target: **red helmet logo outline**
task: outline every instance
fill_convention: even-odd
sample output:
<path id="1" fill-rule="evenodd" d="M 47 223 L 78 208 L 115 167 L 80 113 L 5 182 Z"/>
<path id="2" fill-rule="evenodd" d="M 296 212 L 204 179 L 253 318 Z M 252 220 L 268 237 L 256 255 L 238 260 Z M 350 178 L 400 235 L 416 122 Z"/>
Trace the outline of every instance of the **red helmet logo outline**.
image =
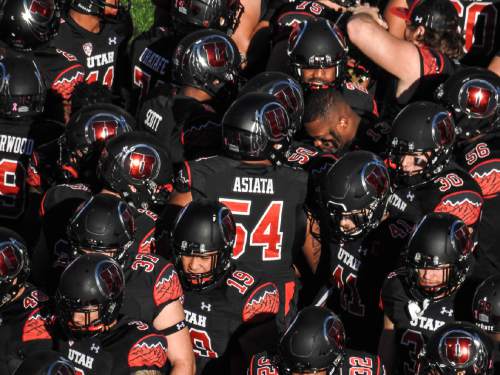
<path id="1" fill-rule="evenodd" d="M 219 68 L 223 67 L 227 65 L 229 61 L 228 52 L 227 41 L 218 41 L 216 42 L 207 42 L 203 44 L 203 49 L 206 55 L 208 64 L 214 68 Z"/>
<path id="2" fill-rule="evenodd" d="M 93 133 L 93 138 L 97 141 L 104 141 L 109 138 L 117 135 L 118 123 L 114 120 L 98 120 L 91 122 L 91 126 Z"/>
<path id="3" fill-rule="evenodd" d="M 262 120 L 266 122 L 271 133 L 270 136 L 271 140 L 276 141 L 280 141 L 286 136 L 288 128 L 289 122 L 288 114 L 283 106 L 276 103 L 271 103 L 264 106 L 262 110 Z"/>
<path id="4" fill-rule="evenodd" d="M 113 297 L 119 295 L 123 291 L 124 285 L 124 279 L 123 274 L 119 266 L 113 262 L 105 260 L 98 264 L 96 273 L 97 271 L 98 286 L 102 294 L 107 297 Z"/>
<path id="5" fill-rule="evenodd" d="M 444 340 L 446 358 L 448 361 L 457 365 L 464 365 L 468 363 L 473 357 L 472 352 L 473 343 L 471 337 L 460 336 L 462 337 L 449 337 Z"/>
<path id="6" fill-rule="evenodd" d="M 18 258 L 16 253 L 16 249 L 12 245 L 8 243 L 7 245 L 3 247 L 0 251 L 0 277 L 15 277 L 19 271 L 21 266 Z"/>

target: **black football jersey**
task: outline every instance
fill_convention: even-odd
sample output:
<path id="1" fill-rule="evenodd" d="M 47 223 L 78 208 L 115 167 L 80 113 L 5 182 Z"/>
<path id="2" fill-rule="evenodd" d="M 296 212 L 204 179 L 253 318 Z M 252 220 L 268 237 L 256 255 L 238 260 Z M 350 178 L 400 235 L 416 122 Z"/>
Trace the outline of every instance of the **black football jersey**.
<path id="1" fill-rule="evenodd" d="M 136 37 L 132 42 L 128 53 L 132 71 L 128 74 L 131 74 L 130 82 L 131 100 L 129 105 L 131 113 L 135 113 L 141 104 L 155 88 L 160 87 L 171 81 L 171 70 L 173 54 L 180 39 L 174 35 L 170 29 L 162 26 L 152 27 L 152 28 Z"/>
<path id="2" fill-rule="evenodd" d="M 381 295 L 381 305 L 385 313 L 394 324 L 396 337 L 395 341 L 398 343 L 396 358 L 396 373 L 404 375 L 415 374 L 418 355 L 430 336 L 440 327 L 449 322 L 463 319 L 459 312 L 459 304 L 470 306 L 470 300 L 463 300 L 458 290 L 439 300 L 432 302 L 426 300 L 419 302 L 412 298 L 405 286 L 405 269 L 390 273 L 384 283 Z"/>
<path id="3" fill-rule="evenodd" d="M 66 337 L 63 332 L 57 331 L 54 340 L 56 350 L 74 364 L 77 374 L 90 375 L 119 375 L 128 374 L 140 370 L 155 370 L 165 372 L 167 363 L 167 342 L 165 336 L 158 333 L 147 324 L 140 321 L 135 321 L 128 318 L 122 318 L 113 328 L 104 333 L 77 340 Z"/>
<path id="4" fill-rule="evenodd" d="M 339 315 L 345 327 L 349 347 L 368 351 L 373 353 L 377 352 L 378 341 L 382 327 L 382 316 L 379 306 L 379 297 L 383 282 L 388 273 L 396 268 L 400 250 L 396 247 L 390 246 L 385 231 L 376 229 L 365 237 L 350 241 L 340 241 L 331 236 L 329 232 L 329 217 L 320 221 L 322 250 L 317 274 L 326 279 L 335 290 L 328 302 L 328 306 Z"/>
<path id="5" fill-rule="evenodd" d="M 11 374 L 28 354 L 41 350 L 50 350 L 52 346 L 52 339 L 48 330 L 50 322 L 49 317 L 46 310 L 47 308 L 48 297 L 31 285 L 27 284 L 26 288 L 20 296 L 14 301 L 0 307 L 0 359 L 0 374 Z"/>
<path id="6" fill-rule="evenodd" d="M 271 282 L 261 282 L 256 276 L 240 269 L 235 269 L 214 287 L 204 291 L 185 291 L 184 308 L 196 359 L 197 374 L 229 374 L 227 352 L 234 349 L 229 343 L 233 336 L 242 325 L 247 324 L 259 317 L 277 315 L 279 308 L 279 293 L 275 284 Z"/>
<path id="7" fill-rule="evenodd" d="M 487 67 L 491 59 L 500 46 L 500 33 L 498 26 L 500 19 L 500 1 L 496 0 L 486 2 L 482 1 L 454 0 L 450 0 L 458 13 L 460 29 L 465 41 L 464 47 L 465 55 L 461 61 L 466 65 Z M 410 8 L 414 0 L 409 0 L 408 4 Z"/>
<path id="8" fill-rule="evenodd" d="M 484 201 L 481 220 L 478 227 L 479 234 L 477 255 L 478 259 L 478 267 L 481 278 L 485 278 L 500 271 L 500 258 L 496 246 L 500 240 L 500 234 L 498 230 L 498 215 L 500 208 L 500 133 L 491 133 L 475 142 L 462 145 L 457 151 L 457 160 L 460 165 L 467 170 L 480 187 L 483 195 Z"/>
<path id="9" fill-rule="evenodd" d="M 444 212 L 452 214 L 464 221 L 469 226 L 477 225 L 481 216 L 481 211 L 483 204 L 482 192 L 479 186 L 467 172 L 454 163 L 450 163 L 437 177 L 430 181 L 412 188 L 398 187 L 389 198 L 388 208 L 390 216 L 393 220 L 401 219 L 411 223 L 417 223 L 425 214 L 433 212 Z"/>
<path id="10" fill-rule="evenodd" d="M 100 32 L 96 33 L 90 32 L 78 25 L 69 15 L 65 15 L 61 20 L 58 34 L 52 42 L 55 47 L 75 55 L 85 68 L 85 79 L 87 83 L 98 82 L 109 88 L 113 88 L 116 72 L 119 70 L 118 65 L 125 61 L 121 58 L 125 55 L 125 51 L 129 36 L 124 31 L 124 26 L 118 22 L 102 22 Z"/>
<path id="11" fill-rule="evenodd" d="M 126 285 L 126 289 L 124 301 L 121 310 L 123 314 L 149 323 L 153 322 L 164 307 L 170 303 L 177 300 L 182 297 L 183 293 L 179 278 L 175 269 L 172 263 L 168 262 L 160 256 L 149 254 L 134 254 L 130 256 L 124 269 Z"/>
<path id="12" fill-rule="evenodd" d="M 345 349 L 345 355 L 339 367 L 334 373 L 336 375 L 350 375 L 355 374 L 378 375 L 385 375 L 386 373 L 384 365 L 383 365 L 379 356 L 360 351 L 349 349 Z M 249 375 L 280 375 L 276 357 L 265 352 L 256 354 L 252 358 L 247 373 Z"/>
<path id="13" fill-rule="evenodd" d="M 237 223 L 236 238 L 232 256 L 236 264 L 250 270 L 256 274 L 281 280 L 289 278 L 293 274 L 292 269 L 294 241 L 297 225 L 297 218 L 300 213 L 306 196 L 307 176 L 305 172 L 289 168 L 246 164 L 223 156 L 217 156 L 186 163 L 185 176 L 189 176 L 189 183 L 194 200 L 202 197 L 222 202 L 231 210 Z"/>

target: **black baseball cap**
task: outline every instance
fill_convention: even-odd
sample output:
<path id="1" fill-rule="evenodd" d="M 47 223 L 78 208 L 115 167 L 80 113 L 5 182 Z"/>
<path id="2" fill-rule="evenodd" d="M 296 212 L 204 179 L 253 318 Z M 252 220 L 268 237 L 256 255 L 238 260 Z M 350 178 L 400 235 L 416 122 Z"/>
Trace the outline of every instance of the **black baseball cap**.
<path id="1" fill-rule="evenodd" d="M 443 31 L 456 28 L 458 32 L 458 14 L 454 6 L 450 0 L 416 0 L 411 4 L 410 8 L 398 7 L 393 7 L 390 9 L 391 13 L 403 19 L 412 26 L 419 26 L 421 25 L 435 31 Z"/>

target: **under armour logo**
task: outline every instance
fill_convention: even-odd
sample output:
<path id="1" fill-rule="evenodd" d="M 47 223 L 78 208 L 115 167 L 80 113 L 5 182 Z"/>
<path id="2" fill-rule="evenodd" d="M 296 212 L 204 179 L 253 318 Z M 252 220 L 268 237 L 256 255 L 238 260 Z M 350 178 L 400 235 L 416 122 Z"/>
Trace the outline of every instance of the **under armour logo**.
<path id="1" fill-rule="evenodd" d="M 181 322 L 177 324 L 176 323 L 176 327 L 177 331 L 179 331 L 185 328 L 186 326 L 184 321 Z"/>
<path id="2" fill-rule="evenodd" d="M 421 23 L 423 21 L 423 17 L 421 16 L 416 16 L 415 18 L 415 22 L 417 23 Z"/>
<path id="3" fill-rule="evenodd" d="M 99 346 L 94 343 L 93 343 L 90 349 L 90 351 L 92 351 L 97 354 L 99 353 L 100 347 L 101 346 Z"/>
<path id="4" fill-rule="evenodd" d="M 68 343 L 69 346 L 72 347 L 74 343 L 74 341 L 73 340 L 69 340 Z"/>
<path id="5" fill-rule="evenodd" d="M 441 309 L 441 310 L 440 314 L 443 315 L 448 315 L 448 317 L 452 317 L 454 312 L 454 310 L 452 309 L 447 309 L 444 305 Z"/>
<path id="6" fill-rule="evenodd" d="M 206 311 L 209 312 L 211 311 L 211 304 L 204 304 L 206 303 L 202 301 L 201 305 L 201 309 Z"/>
<path id="7" fill-rule="evenodd" d="M 108 44 L 111 45 L 116 45 L 117 43 L 117 38 L 116 36 L 114 37 L 109 37 L 108 40 Z"/>
<path id="8" fill-rule="evenodd" d="M 406 196 L 406 197 L 410 202 L 414 202 L 413 201 L 415 197 L 415 195 L 410 191 L 409 191 Z"/>

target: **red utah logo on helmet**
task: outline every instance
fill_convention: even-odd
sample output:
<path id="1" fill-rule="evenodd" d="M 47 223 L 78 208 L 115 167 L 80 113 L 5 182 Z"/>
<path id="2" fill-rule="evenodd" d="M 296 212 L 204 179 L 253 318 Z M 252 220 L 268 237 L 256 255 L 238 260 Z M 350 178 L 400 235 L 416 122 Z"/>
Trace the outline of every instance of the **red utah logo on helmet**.
<path id="1" fill-rule="evenodd" d="M 107 138 L 115 136 L 117 132 L 118 124 L 115 120 L 100 120 L 92 122 L 92 129 L 95 140 L 100 141 L 105 141 Z"/>
<path id="2" fill-rule="evenodd" d="M 153 178 L 156 176 L 153 176 L 157 160 L 156 156 L 154 155 L 135 151 L 130 153 L 129 158 L 129 174 L 132 178 L 140 180 Z"/>
<path id="3" fill-rule="evenodd" d="M 203 48 L 206 54 L 208 63 L 211 67 L 218 68 L 225 66 L 228 60 L 227 46 L 226 42 L 210 42 L 203 44 Z"/>

